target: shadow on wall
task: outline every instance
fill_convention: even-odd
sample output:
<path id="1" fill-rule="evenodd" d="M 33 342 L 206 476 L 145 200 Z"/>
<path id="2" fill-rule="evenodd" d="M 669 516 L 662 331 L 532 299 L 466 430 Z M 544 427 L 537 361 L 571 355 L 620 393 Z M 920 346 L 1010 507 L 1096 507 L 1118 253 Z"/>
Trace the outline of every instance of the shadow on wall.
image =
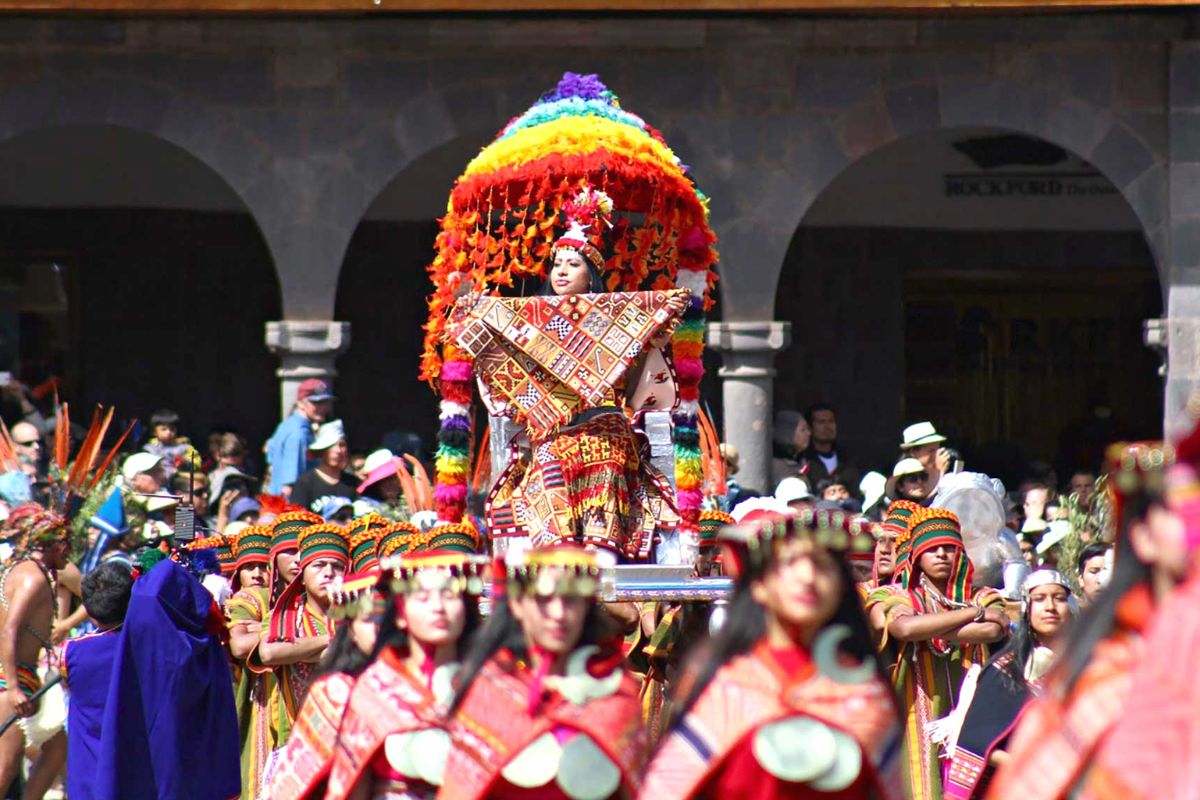
<path id="1" fill-rule="evenodd" d="M 248 214 L 144 209 L 0 209 L 0 233 L 6 260 L 60 258 L 64 266 L 68 305 L 64 398 L 83 410 L 93 403 L 114 404 L 122 417 L 135 415 L 144 420 L 160 406 L 172 407 L 182 415 L 184 433 L 199 442 L 213 427 L 230 426 L 246 436 L 254 448 L 272 431 L 278 416 L 277 360 L 263 344 L 265 322 L 281 317 L 280 293 L 269 253 L 255 224 Z M 34 382 L 45 376 L 31 375 L 21 377 Z"/>

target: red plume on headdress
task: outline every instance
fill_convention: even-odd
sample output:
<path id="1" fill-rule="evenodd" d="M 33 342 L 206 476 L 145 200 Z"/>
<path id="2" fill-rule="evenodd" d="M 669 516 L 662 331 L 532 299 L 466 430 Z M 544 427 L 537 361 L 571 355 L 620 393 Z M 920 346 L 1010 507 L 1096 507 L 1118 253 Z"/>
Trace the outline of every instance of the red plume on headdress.
<path id="1" fill-rule="evenodd" d="M 606 193 L 588 188 L 584 188 L 576 196 L 565 201 L 562 207 L 571 230 L 578 228 L 587 233 L 594 235 L 602 233 L 600 222 L 611 228 L 609 220 L 613 207 L 612 201 Z"/>

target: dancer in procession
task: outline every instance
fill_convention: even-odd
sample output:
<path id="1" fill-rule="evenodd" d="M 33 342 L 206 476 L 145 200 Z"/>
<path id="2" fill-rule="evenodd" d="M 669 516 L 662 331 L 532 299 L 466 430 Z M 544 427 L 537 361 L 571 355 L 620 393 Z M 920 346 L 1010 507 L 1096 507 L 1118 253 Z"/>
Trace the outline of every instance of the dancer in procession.
<path id="1" fill-rule="evenodd" d="M 325 800 L 430 800 L 443 782 L 450 740 L 443 717 L 450 702 L 464 644 L 481 625 L 477 599 L 482 590 L 487 558 L 438 548 L 406 554 L 386 563 L 380 589 L 386 599 L 376 654 L 355 685 L 341 729 Z"/>
<path id="2" fill-rule="evenodd" d="M 682 679 L 683 698 L 675 723 L 649 766 L 641 797 L 678 799 L 698 797 L 811 798 L 830 796 L 849 798 L 898 797 L 895 761 L 900 730 L 894 694 L 881 671 L 845 556 L 850 548 L 868 552 L 873 544 L 865 521 L 853 521 L 843 514 L 807 510 L 786 515 L 757 510 L 721 534 L 736 582 L 729 615 L 720 633 Z"/>
<path id="3" fill-rule="evenodd" d="M 189 570 L 171 558 L 164 558 L 135 580 L 122 629 L 117 635 L 112 673 L 101 723 L 101 740 L 94 778 L 95 800 L 227 800 L 238 795 L 240 787 L 237 721 L 228 656 L 222 640 L 225 623 L 210 594 Z"/>
<path id="4" fill-rule="evenodd" d="M 62 676 L 70 692 L 68 719 L 68 744 L 66 786 L 70 800 L 90 800 L 94 797 L 93 786 L 101 743 L 103 716 L 111 679 L 117 644 L 130 599 L 134 578 L 130 568 L 123 564 L 110 562 L 100 565 L 85 577 L 82 584 L 83 603 L 88 615 L 97 627 L 95 632 L 70 640 L 64 648 Z"/>
<path id="5" fill-rule="evenodd" d="M 645 736 L 636 682 L 623 669 L 619 635 L 610 629 L 596 601 L 601 569 L 595 553 L 571 546 L 526 551 L 519 561 L 508 566 L 487 625 L 465 660 L 455 692 L 450 727 L 452 745 L 439 798 L 458 800 L 481 798 L 605 798 L 636 795 L 645 755 Z"/>
<path id="6" fill-rule="evenodd" d="M 300 530 L 322 522 L 320 517 L 305 510 L 292 510 L 278 515 L 270 526 L 267 581 L 265 586 L 243 586 L 227 602 L 225 609 L 230 635 L 229 647 L 235 668 L 237 705 L 242 752 L 242 800 L 257 800 L 270 754 L 284 743 L 290 730 L 290 720 L 275 670 L 251 669 L 247 665 L 266 635 L 272 607 L 283 591 L 298 575 L 298 542 Z M 247 554 L 262 547 L 252 533 L 242 546 Z"/>
<path id="7" fill-rule="evenodd" d="M 266 796 L 274 800 L 318 800 L 327 796 L 326 785 L 342 723 L 355 682 L 368 663 L 375 648 L 378 629 L 374 611 L 374 591 L 380 575 L 374 571 L 335 579 L 329 589 L 332 616 L 339 621 L 337 632 L 313 674 L 313 681 L 300 708 L 287 743 L 273 765 Z"/>
<path id="8" fill-rule="evenodd" d="M 1200 796 L 1200 768 L 1196 756 L 1200 743 L 1200 697 L 1194 669 L 1200 658 L 1200 450 L 1200 425 L 1176 447 L 1176 463 L 1166 471 L 1163 506 L 1171 515 L 1157 519 L 1159 558 L 1171 578 L 1182 574 L 1183 582 L 1162 602 L 1146 632 L 1144 654 L 1130 678 L 1129 702 L 1101 746 L 1080 795 L 1085 800 L 1180 800 Z M 1193 420 L 1200 415 L 1194 396 L 1187 406 Z"/>
<path id="9" fill-rule="evenodd" d="M 329 615 L 331 600 L 329 590 L 334 580 L 345 575 L 349 564 L 349 544 L 341 527 L 330 523 L 319 523 L 300 528 L 298 538 L 297 575 L 284 590 L 272 608 L 266 634 L 246 662 L 250 670 L 261 674 L 273 670 L 281 702 L 277 721 L 275 748 L 282 747 L 286 742 L 312 680 L 315 667 L 326 651 L 335 627 Z"/>
<path id="10" fill-rule="evenodd" d="M 18 777 L 27 742 L 25 723 L 38 709 L 38 703 L 30 698 L 43 685 L 38 666 L 42 653 L 53 651 L 52 632 L 57 613 L 56 572 L 66 565 L 70 552 L 68 520 L 32 502 L 15 508 L 4 525 L 14 532 L 14 557 L 0 572 L 0 684 L 3 690 L 2 717 L 16 716 L 22 723 L 10 727 L 0 738 L 0 789 L 6 788 Z M 53 767 L 35 768 L 29 782 L 39 798 L 62 766 L 62 754 L 48 751 L 42 757 L 54 762 Z M 39 746 L 46 741 L 32 743 Z"/>
<path id="11" fill-rule="evenodd" d="M 940 763 L 929 723 L 951 712 L 957 701 L 958 689 L 969 666 L 987 662 L 987 645 L 1005 638 L 1009 625 L 1002 596 L 992 588 L 972 592 L 973 567 L 966 553 L 957 516 L 944 509 L 930 508 L 914 511 L 897 540 L 897 571 L 900 582 L 873 590 L 868 596 L 866 607 L 873 627 L 882 632 L 880 650 L 895 641 L 899 655 L 890 668 L 905 720 L 903 772 L 912 800 L 939 800 L 942 796 Z"/>
<path id="12" fill-rule="evenodd" d="M 875 530 L 875 545 L 871 579 L 859 584 L 860 593 L 865 598 L 870 592 L 892 583 L 897 579 L 896 560 L 896 544 L 899 537 L 907 531 L 911 516 L 922 508 L 918 504 L 905 500 L 895 500 L 886 509 L 883 521 Z M 877 630 L 877 634 L 881 635 L 883 630 Z"/>

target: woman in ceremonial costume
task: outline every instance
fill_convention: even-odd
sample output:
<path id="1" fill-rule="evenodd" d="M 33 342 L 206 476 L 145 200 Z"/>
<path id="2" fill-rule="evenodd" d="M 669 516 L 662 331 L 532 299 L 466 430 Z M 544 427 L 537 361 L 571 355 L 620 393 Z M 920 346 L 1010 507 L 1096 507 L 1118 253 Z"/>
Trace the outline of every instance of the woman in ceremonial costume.
<path id="1" fill-rule="evenodd" d="M 907 528 L 897 538 L 897 570 L 899 582 L 869 592 L 866 605 L 872 627 L 881 632 L 880 649 L 887 654 L 889 642 L 898 643 L 898 655 L 890 670 L 905 718 L 904 752 L 901 760 L 905 782 L 913 800 L 940 800 L 942 793 L 940 761 L 929 724 L 953 710 L 963 677 L 971 665 L 987 662 L 987 644 L 1004 639 L 1010 625 L 1000 593 L 986 588 L 971 594 L 973 569 L 964 547 L 958 518 L 947 509 L 925 508 L 912 512 Z"/>
<path id="2" fill-rule="evenodd" d="M 683 677 L 681 711 L 648 768 L 641 796 L 656 799 L 748 797 L 761 798 L 891 798 L 897 779 L 894 767 L 900 732 L 894 695 L 880 668 L 845 556 L 847 550 L 869 551 L 873 543 L 865 521 L 826 511 L 775 512 L 765 509 L 748 512 L 739 525 L 722 531 L 726 567 L 737 579 L 728 617 L 719 634 Z"/>
<path id="3" fill-rule="evenodd" d="M 1200 662 L 1200 427 L 1177 447 L 1177 465 L 1168 472 L 1165 506 L 1176 515 L 1173 527 L 1177 540 L 1182 540 L 1182 553 L 1174 541 L 1163 541 L 1173 560 L 1186 566 L 1185 580 L 1163 603 L 1147 633 L 1145 654 L 1133 674 L 1131 696 L 1137 700 L 1129 705 L 1102 746 L 1080 796 L 1085 800 L 1193 800 L 1200 797 L 1200 687 L 1195 668 Z"/>
<path id="4" fill-rule="evenodd" d="M 492 617 L 465 661 L 453 703 L 450 727 L 452 747 L 439 797 L 466 800 L 481 798 L 569 798 L 573 800 L 636 796 L 645 750 L 645 737 L 636 682 L 622 668 L 620 637 L 609 630 L 595 598 L 601 581 L 597 553 L 568 545 L 556 548 L 528 551 L 507 567 L 505 585 L 498 589 Z"/>
<path id="5" fill-rule="evenodd" d="M 507 404 L 535 447 L 502 481 L 486 512 L 489 533 L 504 550 L 505 537 L 529 535 L 537 544 L 585 539 L 640 560 L 653 548 L 654 521 L 661 536 L 658 557 L 691 561 L 704 495 L 699 429 L 699 386 L 703 373 L 704 315 L 713 304 L 717 257 L 705 197 L 659 131 L 625 108 L 596 75 L 569 74 L 511 122 L 469 163 L 454 185 L 435 245 L 421 375 L 441 397 L 435 499 L 440 522 L 459 522 L 466 504 L 474 445 L 471 405 L 476 377 L 483 376 L 490 411 Z M 647 468 L 619 407 L 670 412 L 675 459 L 673 492 Z M 549 279 L 547 296 L 521 299 L 487 298 L 483 306 L 457 307 L 464 289 L 524 294 L 521 287 Z M 659 350 L 647 355 L 639 390 L 630 370 L 655 336 L 655 328 L 670 335 L 670 365 Z M 595 282 L 550 275 L 556 261 L 569 257 L 602 280 Z M 483 336 L 466 341 L 450 332 L 471 312 L 485 318 Z M 665 313 L 676 288 L 689 290 L 685 311 Z M 564 216 L 580 225 L 556 246 L 555 232 Z M 605 196 L 612 199 L 613 225 L 600 240 Z M 506 330 L 498 315 L 527 314 Z M 490 355 L 474 358 L 477 346 L 498 357 L 502 376 Z M 585 209 L 600 200 L 601 215 Z M 561 507 L 565 499 L 574 501 L 575 511 Z M 591 200 L 577 202 L 583 188 Z"/>
<path id="6" fill-rule="evenodd" d="M 1117 528 L 1111 582 L 1076 621 L 1062 648 L 1062 657 L 1047 677 L 1045 692 L 1025 709 L 1008 744 L 1008 763 L 998 768 L 986 796 L 995 800 L 1061 800 L 1076 796 L 1099 750 L 1130 702 L 1133 671 L 1146 653 L 1145 634 L 1160 604 L 1177 580 L 1176 565 L 1171 563 L 1172 541 L 1179 539 L 1177 519 L 1163 503 L 1165 469 L 1174 464 L 1175 450 L 1156 442 L 1110 447 L 1108 471 Z"/>
<path id="7" fill-rule="evenodd" d="M 298 573 L 297 553 L 299 531 L 323 521 L 319 516 L 304 510 L 282 512 L 271 524 L 268 551 L 268 572 L 266 586 L 240 586 L 226 604 L 225 613 L 230 633 L 229 647 L 235 666 L 235 691 L 242 744 L 242 800 L 254 800 L 258 797 L 270 753 L 285 741 L 289 722 L 274 670 L 255 671 L 246 668 L 246 662 L 265 636 L 272 606 Z M 245 539 L 246 556 L 258 549 L 256 538 Z"/>
<path id="8" fill-rule="evenodd" d="M 946 800 L 966 800 L 983 797 L 996 766 L 1007 761 L 1006 744 L 1020 713 L 1030 698 L 1041 693 L 1044 678 L 1071 617 L 1070 584 L 1062 574 L 1053 569 L 1041 569 L 1029 575 L 1021 585 L 1022 616 L 1010 641 L 982 668 L 973 665 L 965 678 L 956 710 L 944 722 L 947 766 L 944 780 Z"/>
<path id="9" fill-rule="evenodd" d="M 493 535 L 527 535 L 534 548 L 573 543 L 607 549 L 630 559 L 646 560 L 658 530 L 677 528 L 678 516 L 671 484 L 651 463 L 624 410 L 640 380 L 649 350 L 664 346 L 688 303 L 688 290 L 605 293 L 600 271 L 605 262 L 597 246 L 613 205 L 605 193 L 586 187 L 566 208 L 569 229 L 556 243 L 542 296 L 522 299 L 469 295 L 460 302 L 450 334 L 460 348 L 475 358 L 480 391 L 491 415 L 512 417 L 526 428 L 529 449 L 520 448 L 489 494 L 486 513 Z"/>
<path id="10" fill-rule="evenodd" d="M 435 549 L 418 551 L 386 561 L 381 585 L 386 601 L 376 655 L 354 687 L 342 725 L 328 785 L 327 800 L 412 800 L 433 798 L 442 782 L 450 742 L 443 716 L 449 704 L 461 653 L 460 646 L 480 625 L 477 597 L 482 593 L 487 558 L 440 547 L 442 542 L 433 542 Z"/>
<path id="11" fill-rule="evenodd" d="M 369 662 L 376 645 L 378 627 L 374 611 L 375 591 L 380 576 L 377 570 L 334 579 L 330 587 L 330 616 L 340 623 L 329 647 L 313 674 L 313 680 L 293 725 L 290 737 L 274 763 L 263 796 L 272 800 L 317 800 L 326 796 L 326 784 L 333 761 L 335 743 L 356 681 Z"/>
<path id="12" fill-rule="evenodd" d="M 304 527 L 299 533 L 298 546 L 297 575 L 283 591 L 271 611 L 266 633 L 247 659 L 248 669 L 261 674 L 274 671 L 279 696 L 278 715 L 275 720 L 276 748 L 282 747 L 290 736 L 292 727 L 312 681 L 315 667 L 323 656 L 336 629 L 329 614 L 331 606 L 330 588 L 334 580 L 345 575 L 349 562 L 349 544 L 341 527 L 327 522 Z"/>

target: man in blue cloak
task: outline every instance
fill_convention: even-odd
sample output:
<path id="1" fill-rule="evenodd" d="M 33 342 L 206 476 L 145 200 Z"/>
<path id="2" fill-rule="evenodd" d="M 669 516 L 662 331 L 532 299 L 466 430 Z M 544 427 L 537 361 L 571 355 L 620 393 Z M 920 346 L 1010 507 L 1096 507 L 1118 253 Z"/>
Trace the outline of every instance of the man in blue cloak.
<path id="1" fill-rule="evenodd" d="M 118 639 L 103 717 L 101 739 L 93 783 L 95 800 L 227 800 L 240 794 L 240 757 L 238 727 L 229 661 L 220 637 L 225 622 L 211 595 L 188 570 L 171 560 L 163 560 L 135 581 L 125 621 Z"/>

